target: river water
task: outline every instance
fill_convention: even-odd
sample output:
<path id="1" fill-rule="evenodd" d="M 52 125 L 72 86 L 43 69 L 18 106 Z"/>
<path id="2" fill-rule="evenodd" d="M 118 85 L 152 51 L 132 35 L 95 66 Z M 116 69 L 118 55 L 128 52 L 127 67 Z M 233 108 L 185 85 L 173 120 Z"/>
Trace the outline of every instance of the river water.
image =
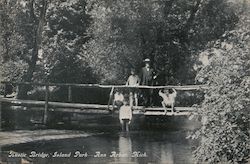
<path id="1" fill-rule="evenodd" d="M 40 128 L 26 123 L 24 122 L 30 122 L 30 118 L 36 118 L 37 115 L 42 116 L 39 112 L 36 116 L 34 112 L 29 112 L 26 110 L 20 112 L 15 111 L 9 114 L 7 113 L 3 116 L 8 116 L 10 121 L 6 121 L 8 126 L 6 127 L 11 127 L 10 131 L 18 129 L 25 129 L 30 128 L 33 136 L 33 130 L 39 137 L 39 133 L 46 138 L 46 130 L 48 135 L 52 131 L 48 129 L 54 129 L 53 134 L 59 134 L 58 139 L 61 133 L 65 134 L 64 129 L 70 129 L 69 134 L 77 132 L 77 134 L 85 134 L 80 137 L 67 139 L 49 140 L 44 141 L 44 140 L 20 144 L 11 145 L 0 147 L 3 153 L 0 161 L 19 164 L 21 158 L 9 157 L 10 151 L 14 151 L 17 154 L 27 154 L 23 159 L 35 164 L 66 164 L 99 163 L 103 164 L 108 163 L 122 163 L 126 164 L 133 163 L 137 163 L 142 164 L 147 163 L 182 164 L 192 164 L 192 144 L 186 138 L 188 131 L 194 128 L 196 123 L 190 122 L 187 117 L 150 117 L 144 118 L 144 116 L 133 116 L 135 117 L 131 124 L 130 132 L 127 133 L 121 132 L 118 117 L 97 115 L 91 116 L 71 116 L 70 122 L 66 119 L 65 124 L 62 124 L 63 120 L 70 115 L 68 114 L 62 115 L 59 113 L 54 114 L 62 119 L 57 121 L 57 117 L 51 118 L 52 122 L 58 122 L 58 126 L 43 127 L 43 132 L 42 134 L 36 131 Z"/>
<path id="2" fill-rule="evenodd" d="M 186 138 L 186 132 L 182 130 L 174 130 L 170 131 L 166 130 L 150 131 L 141 130 L 143 131 L 132 131 L 128 133 L 118 132 L 107 132 L 95 134 L 91 136 L 78 138 L 49 141 L 38 141 L 40 142 L 22 144 L 3 147 L 1 151 L 7 152 L 11 150 L 17 152 L 26 154 L 29 156 L 33 163 L 42 164 L 60 164 L 64 163 L 71 164 L 94 163 L 145 163 L 184 164 L 192 164 L 192 154 L 191 145 Z M 46 158 L 41 154 L 49 154 Z M 32 154 L 37 157 L 30 156 Z"/>

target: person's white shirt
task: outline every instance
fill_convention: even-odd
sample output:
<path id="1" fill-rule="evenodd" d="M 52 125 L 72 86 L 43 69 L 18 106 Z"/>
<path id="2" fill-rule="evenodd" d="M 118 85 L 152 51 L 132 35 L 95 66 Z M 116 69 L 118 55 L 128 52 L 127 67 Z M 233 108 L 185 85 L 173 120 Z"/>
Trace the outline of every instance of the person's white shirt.
<path id="1" fill-rule="evenodd" d="M 131 107 L 127 105 L 122 105 L 124 106 L 121 106 L 119 113 L 119 117 L 121 124 L 123 119 L 128 119 L 130 122 L 132 118 L 132 111 Z"/>
<path id="2" fill-rule="evenodd" d="M 114 95 L 114 101 L 124 101 L 124 97 L 122 93 L 116 92 Z"/>
<path id="3" fill-rule="evenodd" d="M 159 90 L 159 94 L 163 99 L 163 103 L 164 101 L 165 105 L 167 105 L 171 106 L 174 102 L 177 95 L 177 91 L 176 93 L 175 89 L 173 93 L 170 93 L 167 95 L 164 93 L 160 91 Z"/>
<path id="4" fill-rule="evenodd" d="M 138 86 L 140 82 L 140 80 L 138 76 L 136 75 L 130 75 L 126 83 L 127 87 L 128 85 L 131 86 Z"/>

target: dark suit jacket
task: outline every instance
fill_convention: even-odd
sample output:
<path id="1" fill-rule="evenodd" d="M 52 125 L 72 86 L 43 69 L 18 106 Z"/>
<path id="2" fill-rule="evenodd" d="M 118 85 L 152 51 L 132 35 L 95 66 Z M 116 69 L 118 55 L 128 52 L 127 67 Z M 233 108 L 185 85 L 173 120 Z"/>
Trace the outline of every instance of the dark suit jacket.
<path id="1" fill-rule="evenodd" d="M 143 67 L 141 71 L 141 85 L 152 85 L 153 77 L 154 72 L 152 68 L 149 69 L 149 71 L 145 68 L 147 67 Z"/>

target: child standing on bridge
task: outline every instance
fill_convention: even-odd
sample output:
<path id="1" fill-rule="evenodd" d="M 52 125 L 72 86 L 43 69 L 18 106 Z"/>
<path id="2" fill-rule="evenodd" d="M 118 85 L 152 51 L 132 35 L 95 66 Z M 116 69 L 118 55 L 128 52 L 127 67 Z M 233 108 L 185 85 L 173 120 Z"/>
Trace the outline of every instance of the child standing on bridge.
<path id="1" fill-rule="evenodd" d="M 130 72 L 131 74 L 128 79 L 126 83 L 126 85 L 136 87 L 134 86 L 138 86 L 140 82 L 139 76 L 135 74 L 135 69 L 133 68 L 131 68 L 131 72 Z M 138 106 L 137 88 L 129 88 L 129 98 L 130 106 L 133 106 L 133 101 L 134 103 L 133 99 L 134 101 L 135 99 L 135 106 Z"/>

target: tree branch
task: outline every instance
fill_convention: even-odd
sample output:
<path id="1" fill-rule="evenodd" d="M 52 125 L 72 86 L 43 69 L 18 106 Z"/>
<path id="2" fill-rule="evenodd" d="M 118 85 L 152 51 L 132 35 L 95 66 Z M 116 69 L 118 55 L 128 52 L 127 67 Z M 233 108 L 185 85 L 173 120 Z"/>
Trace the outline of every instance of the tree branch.
<path id="1" fill-rule="evenodd" d="M 37 23 L 38 21 L 36 15 L 35 17 L 34 8 L 34 1 L 36 0 L 31 0 L 30 5 L 30 15 L 34 22 Z"/>
<path id="2" fill-rule="evenodd" d="M 188 32 L 191 26 L 195 19 L 195 16 L 198 10 L 202 0 L 196 0 L 196 4 L 195 5 L 192 9 L 189 17 L 187 20 L 187 22 L 185 26 L 184 25 L 184 30 L 182 31 L 187 32 Z"/>

